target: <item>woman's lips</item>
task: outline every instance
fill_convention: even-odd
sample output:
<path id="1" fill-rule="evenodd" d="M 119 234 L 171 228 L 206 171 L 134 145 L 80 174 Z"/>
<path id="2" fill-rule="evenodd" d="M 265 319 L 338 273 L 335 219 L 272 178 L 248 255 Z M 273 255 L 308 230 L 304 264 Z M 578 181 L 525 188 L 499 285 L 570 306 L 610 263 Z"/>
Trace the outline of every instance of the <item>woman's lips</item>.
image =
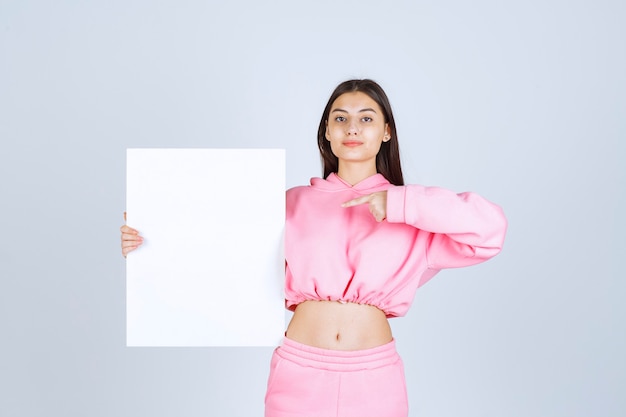
<path id="1" fill-rule="evenodd" d="M 362 144 L 362 142 L 353 140 L 349 140 L 351 141 L 344 141 L 341 143 L 345 146 L 352 147 L 358 146 Z"/>

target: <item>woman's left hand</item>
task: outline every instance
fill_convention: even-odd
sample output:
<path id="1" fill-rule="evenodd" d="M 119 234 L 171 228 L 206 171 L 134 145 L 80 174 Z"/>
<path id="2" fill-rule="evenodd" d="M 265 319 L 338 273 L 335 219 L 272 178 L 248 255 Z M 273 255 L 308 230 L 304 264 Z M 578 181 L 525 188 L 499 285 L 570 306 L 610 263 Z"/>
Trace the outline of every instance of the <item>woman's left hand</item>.
<path id="1" fill-rule="evenodd" d="M 377 222 L 380 222 L 386 218 L 387 191 L 380 191 L 382 192 L 377 192 L 364 196 L 348 201 L 342 204 L 342 207 L 351 207 L 356 205 L 367 204 L 369 205 L 369 212 L 373 215 Z"/>

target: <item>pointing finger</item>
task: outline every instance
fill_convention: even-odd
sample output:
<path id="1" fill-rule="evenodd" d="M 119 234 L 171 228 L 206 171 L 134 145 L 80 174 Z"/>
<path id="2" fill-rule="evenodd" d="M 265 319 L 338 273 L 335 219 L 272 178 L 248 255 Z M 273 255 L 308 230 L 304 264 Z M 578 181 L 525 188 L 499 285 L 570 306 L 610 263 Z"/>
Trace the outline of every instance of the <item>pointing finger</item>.
<path id="1" fill-rule="evenodd" d="M 365 196 L 359 197 L 355 199 L 347 201 L 342 204 L 342 207 L 349 207 L 362 204 L 369 203 L 371 199 L 371 195 L 367 195 Z"/>

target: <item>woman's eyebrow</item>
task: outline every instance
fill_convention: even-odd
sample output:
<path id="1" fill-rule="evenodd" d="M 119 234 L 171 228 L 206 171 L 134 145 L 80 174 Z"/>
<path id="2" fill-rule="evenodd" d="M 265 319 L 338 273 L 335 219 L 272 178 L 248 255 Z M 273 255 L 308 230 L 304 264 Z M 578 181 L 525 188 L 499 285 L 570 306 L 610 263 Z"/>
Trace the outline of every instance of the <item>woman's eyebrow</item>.
<path id="1" fill-rule="evenodd" d="M 358 111 L 360 113 L 370 111 L 374 113 L 376 113 L 376 111 L 372 108 L 365 108 Z M 340 108 L 335 108 L 337 109 L 332 110 L 331 113 L 338 112 L 342 112 L 347 113 L 349 112 L 345 110 Z"/>

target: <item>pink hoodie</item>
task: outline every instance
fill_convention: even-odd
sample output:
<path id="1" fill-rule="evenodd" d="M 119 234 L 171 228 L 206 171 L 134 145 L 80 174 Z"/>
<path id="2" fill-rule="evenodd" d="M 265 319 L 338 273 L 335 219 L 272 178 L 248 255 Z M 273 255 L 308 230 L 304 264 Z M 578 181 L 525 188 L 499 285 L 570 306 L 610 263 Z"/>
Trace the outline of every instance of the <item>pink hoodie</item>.
<path id="1" fill-rule="evenodd" d="M 405 315 L 414 297 L 415 291 L 443 268 L 460 267 L 476 264 L 495 256 L 502 247 L 507 224 L 501 208 L 473 193 L 457 193 L 441 188 L 416 185 L 393 186 L 379 173 L 352 186 L 333 173 L 327 179 L 311 178 L 311 186 L 294 187 L 286 192 L 286 233 L 285 238 L 286 280 L 285 285 L 286 307 L 291 310 L 304 300 L 333 300 L 373 305 L 385 312 L 388 318 Z M 371 214 L 367 204 L 345 208 L 340 205 L 348 200 L 387 189 L 387 219 L 378 223 Z"/>

